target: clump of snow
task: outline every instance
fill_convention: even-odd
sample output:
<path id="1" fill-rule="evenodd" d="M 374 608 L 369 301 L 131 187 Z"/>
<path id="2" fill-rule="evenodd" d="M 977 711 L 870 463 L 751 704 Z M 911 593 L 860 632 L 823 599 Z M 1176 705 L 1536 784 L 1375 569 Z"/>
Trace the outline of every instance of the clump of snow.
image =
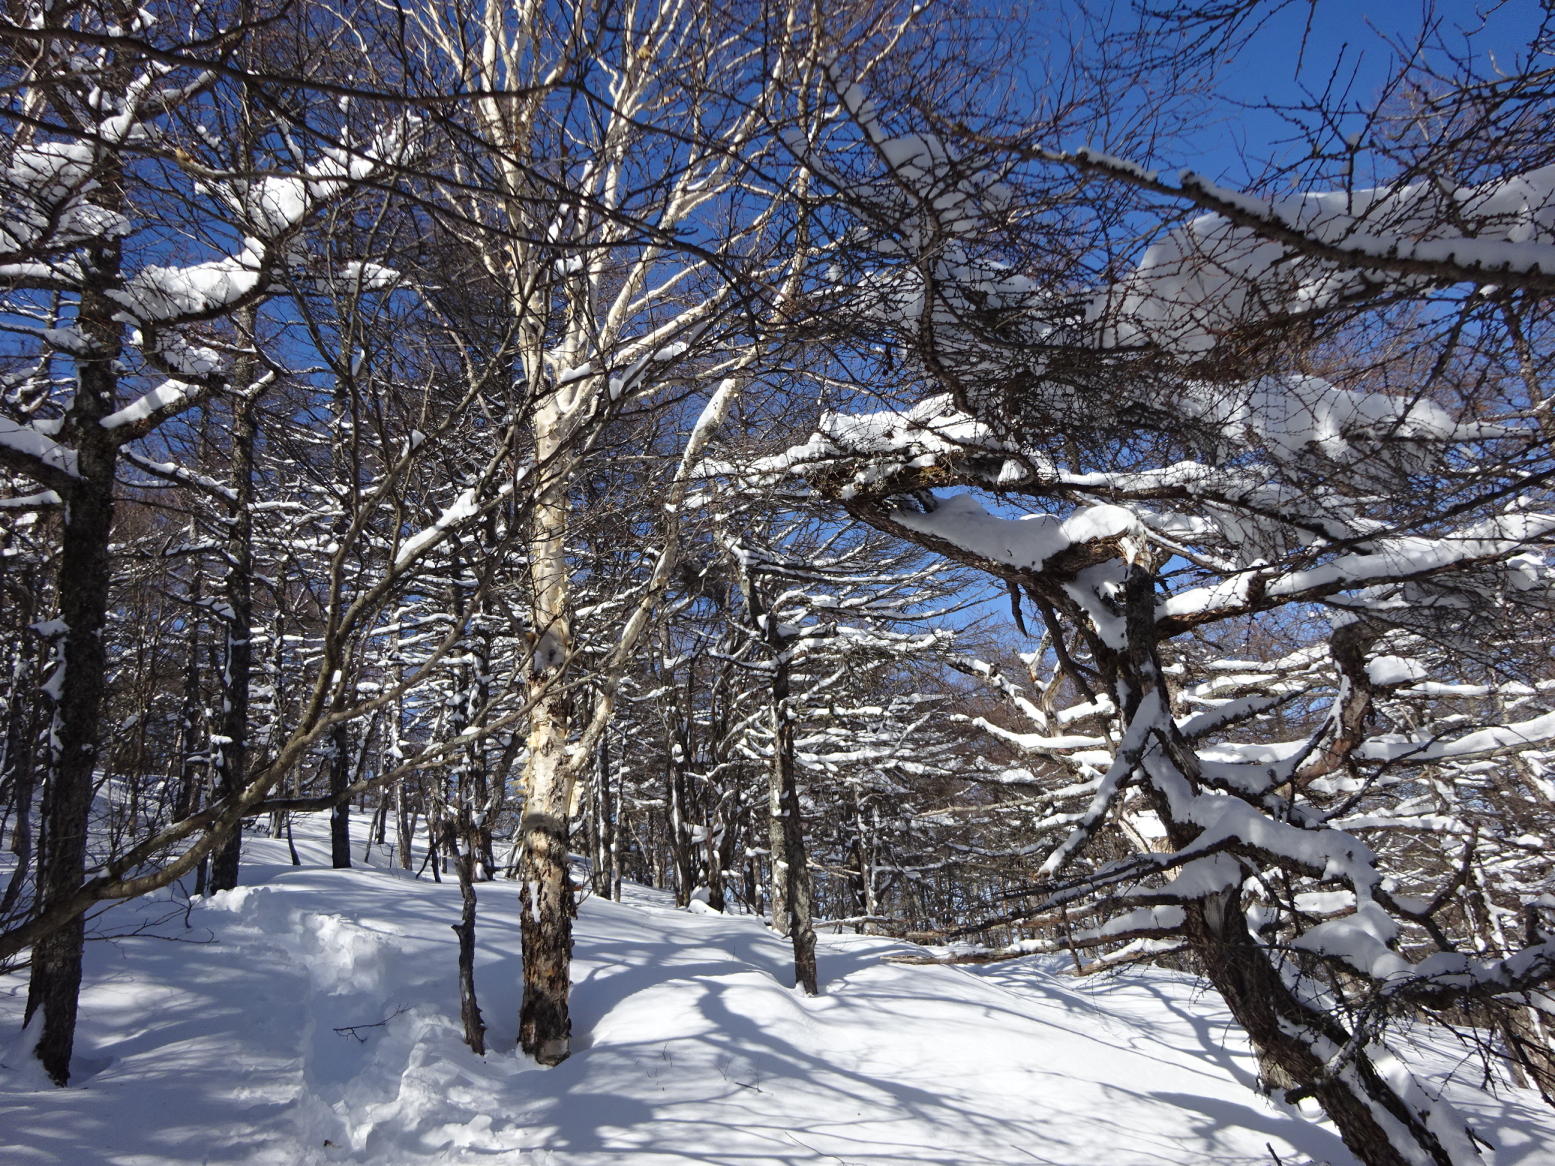
<path id="1" fill-rule="evenodd" d="M 1039 571 L 1045 562 L 1078 544 L 1138 533 L 1139 522 L 1127 508 L 1107 504 L 1085 507 L 1064 519 L 1050 514 L 1027 515 L 1011 519 L 991 514 L 974 495 L 963 493 L 939 500 L 933 509 L 925 513 L 902 511 L 893 516 L 904 527 L 949 542 L 994 563 L 1025 570 Z"/>
<path id="2" fill-rule="evenodd" d="M 103 418 L 100 423 L 106 429 L 114 429 L 139 423 L 160 411 L 176 408 L 187 397 L 190 385 L 174 380 L 166 380 L 128 405 Z"/>
<path id="3" fill-rule="evenodd" d="M 37 426 L 20 424 L 0 416 L 0 445 L 33 459 L 48 469 L 59 471 L 73 477 L 77 475 L 77 455 L 75 451 L 60 445 L 41 432 Z"/>
<path id="4" fill-rule="evenodd" d="M 433 523 L 405 540 L 396 556 L 395 565 L 397 569 L 412 561 L 427 547 L 442 537 L 445 532 L 472 517 L 478 511 L 477 488 L 471 487 L 463 491 L 455 501 L 441 513 Z"/>
<path id="5" fill-rule="evenodd" d="M 1310 450 L 1338 461 L 1362 457 L 1380 441 L 1404 439 L 1440 443 L 1472 441 L 1504 435 L 1505 427 L 1484 423 L 1462 424 L 1454 421 L 1443 408 L 1428 400 L 1340 388 L 1310 374 L 1262 378 L 1238 385 L 1186 384 L 1179 403 L 1189 414 L 1212 424 L 1223 439 L 1234 444 L 1250 440 L 1289 461 Z"/>
<path id="6" fill-rule="evenodd" d="M 1458 278 L 1493 284 L 1497 276 L 1555 270 L 1555 165 L 1461 189 L 1433 181 L 1332 192 L 1303 192 L 1267 200 L 1216 186 L 1189 172 L 1180 177 L 1181 188 L 1223 211 L 1198 215 L 1151 244 L 1128 277 L 1090 302 L 1091 319 L 1103 326 L 1106 342 L 1121 345 L 1152 343 L 1185 356 L 1207 352 L 1238 327 L 1280 314 L 1326 308 L 1366 284 L 1368 262 L 1436 263 L 1454 267 Z M 1276 240 L 1280 232 L 1298 232 L 1332 253 L 1303 252 Z M 1125 167 L 1118 172 L 1137 176 L 1138 169 Z M 1450 273 L 1445 269 L 1434 277 L 1439 282 Z"/>
<path id="7" fill-rule="evenodd" d="M 1407 685 L 1425 679 L 1428 673 L 1424 665 L 1415 659 L 1389 655 L 1376 657 L 1366 664 L 1367 679 L 1375 686 L 1384 687 Z"/>

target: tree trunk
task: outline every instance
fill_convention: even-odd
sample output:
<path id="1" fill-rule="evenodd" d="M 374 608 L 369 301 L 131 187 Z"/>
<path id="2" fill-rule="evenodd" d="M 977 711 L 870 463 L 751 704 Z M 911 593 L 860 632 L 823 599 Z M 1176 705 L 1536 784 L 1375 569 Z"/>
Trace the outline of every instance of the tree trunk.
<path id="1" fill-rule="evenodd" d="M 610 776 L 611 767 L 608 734 L 602 734 L 597 749 L 593 805 L 591 816 L 591 891 L 604 898 L 615 898 L 615 835 Z"/>
<path id="2" fill-rule="evenodd" d="M 395 782 L 395 809 L 396 843 L 398 855 L 398 865 L 403 870 L 409 871 L 412 866 L 412 852 L 414 832 L 413 814 L 407 802 L 406 780 L 402 778 Z"/>
<path id="3" fill-rule="evenodd" d="M 542 1065 L 556 1065 L 571 1054 L 571 1029 L 569 1008 L 571 924 L 574 913 L 568 867 L 568 819 L 574 775 L 568 765 L 567 738 L 571 715 L 571 697 L 558 682 L 564 658 L 560 655 L 537 661 L 537 681 L 542 688 L 531 715 L 526 799 L 520 822 L 523 850 L 519 869 L 524 988 L 519 1027 L 521 1048 Z M 557 618 L 565 628 L 564 613 Z"/>
<path id="4" fill-rule="evenodd" d="M 461 848 L 455 822 L 438 815 L 441 828 L 438 832 L 443 850 L 454 856 L 454 865 L 462 903 L 460 922 L 451 926 L 458 939 L 458 974 L 460 989 L 460 1009 L 465 1042 L 478 1055 L 485 1055 L 485 1025 L 477 1002 L 474 975 L 477 897 L 474 885 L 475 856 L 468 847 Z M 467 814 L 461 812 L 458 817 L 466 828 L 466 843 L 469 839 Z"/>
<path id="5" fill-rule="evenodd" d="M 1196 905 L 1188 910 L 1188 936 L 1209 977 L 1252 1042 L 1266 1080 L 1293 1080 L 1297 1092 L 1312 1095 L 1335 1125 L 1346 1146 L 1368 1166 L 1413 1166 L 1423 1158 L 1440 1166 L 1454 1166 L 1451 1155 L 1418 1114 L 1413 1113 L 1360 1050 L 1340 1072 L 1334 1072 L 1316 1049 L 1343 1049 L 1351 1036 L 1334 1018 L 1303 1003 L 1291 992 L 1263 949 L 1247 931 L 1234 894 Z"/>
<path id="6" fill-rule="evenodd" d="M 35 752 L 40 726 L 40 702 L 34 688 L 33 667 L 29 665 L 29 652 L 18 643 L 13 664 L 3 756 L 0 760 L 0 784 L 9 786 L 15 817 L 11 824 L 10 848 L 15 857 L 15 865 L 0 901 L 0 920 L 7 920 L 18 901 L 32 864 L 34 844 L 32 806 L 36 783 Z M 34 597 L 29 587 L 17 613 L 17 626 L 26 627 L 34 622 Z"/>
<path id="7" fill-rule="evenodd" d="M 530 719 L 525 803 L 519 827 L 524 847 L 519 873 L 524 987 L 519 1029 L 521 1048 L 542 1065 L 555 1065 L 571 1055 L 571 1028 L 569 1008 L 571 927 L 574 911 L 568 869 L 569 814 L 577 771 L 568 754 L 574 699 L 565 682 L 572 648 L 571 629 L 570 564 L 566 556 L 571 470 L 565 416 L 553 398 L 537 405 L 534 422 L 537 462 L 544 470 L 536 485 L 529 550 L 535 635 L 530 667 L 531 687 L 535 694 Z M 535 378 L 540 375 L 539 362 L 533 360 Z"/>
<path id="8" fill-rule="evenodd" d="M 117 237 L 106 235 L 88 249 L 87 269 L 94 274 L 79 303 L 77 327 L 89 350 L 77 358 L 78 388 L 64 430 L 77 449 L 77 476 L 68 489 L 58 577 L 59 608 L 64 627 L 60 658 L 63 674 L 54 720 L 55 748 L 42 801 L 42 819 L 46 845 L 39 856 L 37 893 L 41 911 L 78 890 L 84 878 L 89 818 L 100 737 L 100 715 L 108 672 L 103 639 L 110 584 L 110 557 L 117 445 L 100 421 L 114 409 L 120 348 L 118 308 L 109 295 L 118 282 L 120 251 Z M 26 1013 L 28 1024 L 41 1009 L 42 1022 L 35 1051 L 51 1079 L 60 1086 L 68 1082 L 74 1040 L 83 955 L 84 919 L 79 915 L 34 945 Z M 115 211 L 122 200 L 121 176 L 112 164 L 98 177 L 106 195 L 98 204 Z"/>
<path id="9" fill-rule="evenodd" d="M 53 718 L 57 744 L 42 807 L 47 845 L 38 860 L 37 891 L 41 911 L 78 889 L 86 873 L 87 836 L 107 662 L 103 650 L 103 626 L 109 588 L 109 534 L 114 522 L 114 449 L 106 439 L 83 433 L 79 447 L 81 478 L 70 493 L 59 571 L 59 610 L 66 626 L 61 650 L 64 683 Z M 40 1008 L 44 1016 L 35 1051 L 56 1086 L 68 1084 L 76 1027 L 85 921 L 78 915 L 33 947 L 33 971 L 26 1001 L 28 1024 Z M 80 394 L 94 403 L 85 411 L 95 429 L 96 417 L 106 414 L 112 395 L 108 370 L 83 369 Z"/>
<path id="10" fill-rule="evenodd" d="M 812 996 L 818 994 L 815 939 L 811 918 L 811 886 L 798 793 L 794 754 L 794 729 L 790 701 L 790 644 L 776 633 L 770 613 L 763 623 L 770 641 L 775 648 L 770 710 L 773 730 L 773 749 L 768 808 L 775 810 L 770 832 L 773 851 L 774 919 L 784 918 L 783 932 L 792 940 L 796 985 Z M 781 896 L 781 911 L 776 900 Z"/>
<path id="11" fill-rule="evenodd" d="M 768 771 L 767 839 L 770 871 L 768 897 L 770 925 L 780 936 L 786 937 L 791 933 L 786 890 L 788 876 L 787 849 L 783 818 L 783 776 L 775 754 Z"/>
<path id="12" fill-rule="evenodd" d="M 350 771 L 349 732 L 346 724 L 341 724 L 333 732 L 333 751 L 330 761 L 329 784 L 330 794 L 336 799 L 330 813 L 331 861 L 334 869 L 348 869 L 352 866 L 349 838 L 350 807 L 343 795 L 349 784 Z"/>
<path id="13" fill-rule="evenodd" d="M 1455 1166 L 1449 1152 L 1421 1114 L 1416 1114 L 1377 1070 L 1364 1049 L 1356 1049 L 1342 1068 L 1333 1066 L 1335 1056 L 1348 1047 L 1351 1035 L 1333 1015 L 1302 1000 L 1274 965 L 1267 950 L 1248 929 L 1237 889 L 1186 903 L 1184 933 L 1207 976 L 1248 1035 L 1266 1082 L 1294 1084 L 1295 1094 L 1314 1097 L 1334 1123 L 1347 1147 L 1367 1166 L 1419 1166 L 1419 1162 Z M 1150 569 L 1131 562 L 1125 581 L 1126 647 L 1114 657 L 1118 707 L 1124 711 L 1125 723 L 1132 722 L 1142 705 L 1168 690 L 1155 645 L 1155 581 Z M 1168 717 L 1157 731 L 1155 763 L 1176 770 L 1172 777 L 1188 788 L 1200 787 L 1191 748 L 1180 738 Z M 1190 846 L 1203 827 L 1175 821 L 1165 798 L 1157 797 L 1157 806 L 1174 849 Z"/>
<path id="14" fill-rule="evenodd" d="M 524 992 L 520 1018 L 520 1046 L 542 1065 L 556 1065 L 571 1054 L 571 1028 L 569 1006 L 572 904 L 572 892 L 568 874 L 565 805 L 536 806 L 532 796 L 522 816 L 524 849 L 520 864 L 520 898 L 524 977 Z"/>
<path id="15" fill-rule="evenodd" d="M 724 865 L 721 852 L 723 843 L 729 832 L 722 818 L 724 802 L 721 798 L 715 804 L 712 812 L 704 820 L 703 852 L 705 857 L 704 884 L 708 890 L 707 904 L 711 909 L 722 913 L 726 908 L 726 896 L 724 874 Z"/>
<path id="16" fill-rule="evenodd" d="M 1513 1069 L 1521 1073 L 1527 1086 L 1536 1090 L 1547 1104 L 1555 1107 L 1555 1051 L 1549 1026 L 1542 1013 L 1529 1004 L 1508 1006 L 1499 1024 Z"/>
<path id="17" fill-rule="evenodd" d="M 683 757 L 678 758 L 671 754 L 666 773 L 666 800 L 669 811 L 670 845 L 674 882 L 674 899 L 676 906 L 684 908 L 689 904 L 694 887 L 696 862 L 695 844 L 691 840 L 686 804 L 686 782 Z"/>
<path id="18" fill-rule="evenodd" d="M 233 502 L 227 546 L 228 570 L 225 581 L 226 629 L 222 679 L 221 741 L 214 755 L 215 798 L 222 799 L 235 795 L 246 780 L 252 652 L 252 513 L 257 394 L 250 383 L 258 369 L 251 357 L 238 360 L 234 378 L 241 390 L 235 409 L 232 456 Z M 238 885 L 242 837 L 242 826 L 235 826 L 212 854 L 211 890 L 231 890 Z M 255 322 L 255 311 L 247 309 L 239 325 L 251 335 Z"/>
<path id="19" fill-rule="evenodd" d="M 194 811 L 199 799 L 202 767 L 207 764 L 208 746 L 202 739 L 200 726 L 202 710 L 201 683 L 202 666 L 200 624 L 198 618 L 190 618 L 185 629 L 188 637 L 185 672 L 182 689 L 180 756 L 179 776 L 170 813 L 174 821 L 184 818 Z M 198 612 L 202 595 L 201 587 L 203 576 L 197 569 L 190 584 L 191 612 Z"/>

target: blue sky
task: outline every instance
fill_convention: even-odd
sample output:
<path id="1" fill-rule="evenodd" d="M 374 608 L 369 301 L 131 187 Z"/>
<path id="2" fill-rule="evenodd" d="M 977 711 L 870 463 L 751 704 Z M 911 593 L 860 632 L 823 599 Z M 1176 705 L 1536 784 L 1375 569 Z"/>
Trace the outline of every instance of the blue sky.
<path id="1" fill-rule="evenodd" d="M 1476 70 L 1487 76 L 1511 66 L 1525 54 L 1547 6 L 1538 0 L 1443 0 L 1427 5 L 1411 0 L 1288 0 L 1284 3 L 1266 3 L 1267 15 L 1244 49 L 1222 67 L 1215 87 L 1225 99 L 1219 125 L 1204 135 L 1204 156 L 1184 163 L 1232 183 L 1245 176 L 1249 164 L 1256 173 L 1258 162 L 1289 155 L 1293 127 L 1265 106 L 1294 104 L 1324 93 L 1332 83 L 1336 91 L 1347 91 L 1348 105 L 1366 107 L 1374 105 L 1383 84 L 1398 65 L 1397 50 L 1413 46 L 1427 21 L 1433 21 L 1443 46 L 1473 61 Z M 1245 148 L 1250 161 L 1244 166 L 1237 153 Z"/>

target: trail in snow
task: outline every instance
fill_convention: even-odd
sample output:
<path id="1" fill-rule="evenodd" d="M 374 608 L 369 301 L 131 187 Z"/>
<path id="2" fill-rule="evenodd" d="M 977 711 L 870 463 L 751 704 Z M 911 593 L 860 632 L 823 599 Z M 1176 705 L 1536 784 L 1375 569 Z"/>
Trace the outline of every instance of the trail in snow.
<path id="1" fill-rule="evenodd" d="M 114 1164 L 533 1163 L 539 1166 L 780 1166 L 817 1162 L 867 1164 L 1245 1164 L 1354 1163 L 1330 1129 L 1254 1092 L 1252 1059 L 1218 1001 L 1184 976 L 1148 970 L 1077 982 L 1043 957 L 971 969 L 890 964 L 880 958 L 906 945 L 870 936 L 822 937 L 823 996 L 810 1000 L 792 990 L 787 946 L 753 919 L 676 911 L 660 893 L 629 887 L 628 902 L 585 901 L 577 926 L 574 1000 L 577 1051 L 563 1066 L 541 1071 L 515 1055 L 519 957 L 513 884 L 483 885 L 477 980 L 493 1053 L 478 1059 L 460 1043 L 452 923 L 457 917 L 457 889 L 382 869 L 328 870 L 323 830 L 309 824 L 298 840 L 305 866 L 286 866 L 284 845 L 250 837 L 244 887 L 176 911 L 169 901 L 137 903 L 104 916 L 98 928 L 117 931 L 165 915 L 148 934 L 91 944 L 75 1088 L 53 1090 L 33 1067 L 17 1032 L 26 989 L 22 975 L 1 981 L 0 1156 L 7 1164 Z M 1496 1147 L 1495 1166 L 1555 1165 L 1555 1116 L 1524 1091 L 1479 1092 L 1477 1065 L 1463 1064 L 1451 1092 Z"/>

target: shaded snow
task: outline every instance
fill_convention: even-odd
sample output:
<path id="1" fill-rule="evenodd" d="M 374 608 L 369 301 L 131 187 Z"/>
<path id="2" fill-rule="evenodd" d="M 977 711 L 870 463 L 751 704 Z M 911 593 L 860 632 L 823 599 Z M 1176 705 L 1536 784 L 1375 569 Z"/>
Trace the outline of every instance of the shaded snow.
<path id="1" fill-rule="evenodd" d="M 822 997 L 810 1001 L 791 989 L 786 947 L 753 919 L 676 911 L 657 893 L 629 887 L 627 903 L 584 902 L 577 927 L 574 1057 L 553 1071 L 534 1068 L 513 1054 L 518 996 L 515 885 L 483 885 L 478 980 L 494 1052 L 478 1059 L 459 1043 L 451 922 L 458 916 L 458 889 L 379 870 L 329 871 L 323 827 L 307 823 L 298 837 L 306 866 L 284 865 L 284 845 L 249 837 L 244 887 L 163 918 L 152 935 L 90 945 L 76 1088 L 48 1088 L 14 1038 L 0 1044 L 0 1116 L 9 1164 L 336 1163 L 684 1164 L 919 1163 L 1010 1165 L 1268 1163 L 1271 1148 L 1289 1166 L 1354 1163 L 1329 1129 L 1253 1092 L 1254 1065 L 1218 1002 L 1185 977 L 1152 969 L 1076 982 L 1043 956 L 973 969 L 882 963 L 901 943 L 851 934 L 821 938 Z M 1471 1064 L 1455 1088 L 1475 1127 L 1498 1144 L 1497 1166 L 1555 1163 L 1555 1119 L 1523 1093 L 1483 1096 Z M 25 991 L 14 976 L 0 1002 L 4 1032 L 16 1035 Z M 171 908 L 142 901 L 98 922 L 117 930 Z"/>

